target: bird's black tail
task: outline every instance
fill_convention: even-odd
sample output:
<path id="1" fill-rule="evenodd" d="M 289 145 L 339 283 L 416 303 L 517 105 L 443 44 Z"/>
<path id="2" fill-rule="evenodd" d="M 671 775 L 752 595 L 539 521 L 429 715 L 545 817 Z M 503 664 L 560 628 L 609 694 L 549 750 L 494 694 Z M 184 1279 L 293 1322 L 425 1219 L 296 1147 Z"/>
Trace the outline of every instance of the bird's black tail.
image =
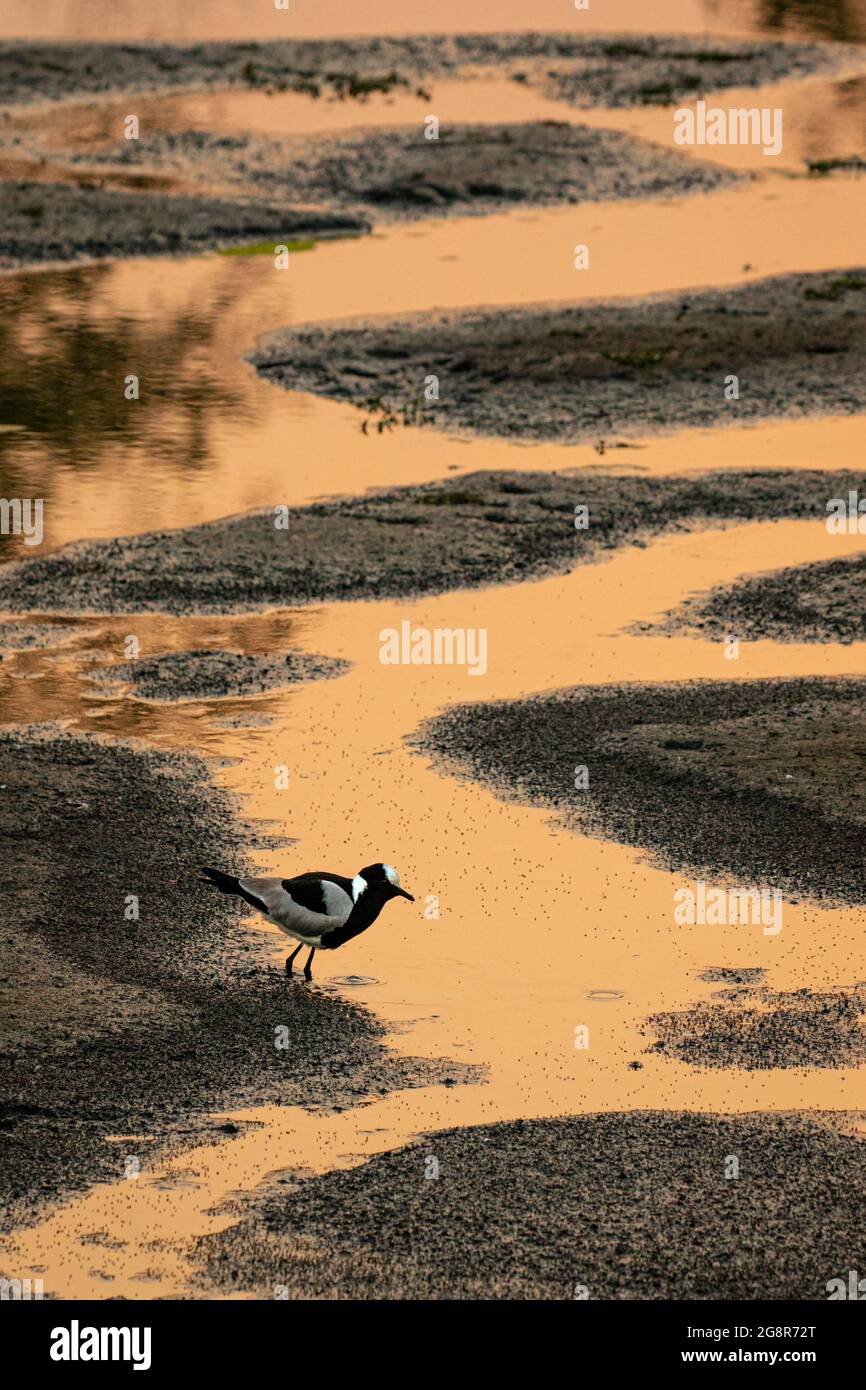
<path id="1" fill-rule="evenodd" d="M 214 868 L 204 867 L 202 872 L 206 880 L 212 883 L 222 892 L 226 894 L 241 894 L 238 878 L 224 873 Z"/>

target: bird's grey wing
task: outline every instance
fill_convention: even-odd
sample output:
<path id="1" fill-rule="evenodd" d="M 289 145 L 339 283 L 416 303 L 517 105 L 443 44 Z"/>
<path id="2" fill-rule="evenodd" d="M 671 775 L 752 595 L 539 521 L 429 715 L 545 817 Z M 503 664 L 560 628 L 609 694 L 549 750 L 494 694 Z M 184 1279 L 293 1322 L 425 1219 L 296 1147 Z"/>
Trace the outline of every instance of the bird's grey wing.
<path id="1" fill-rule="evenodd" d="M 351 880 L 336 875 L 307 873 L 292 878 L 282 880 L 282 886 L 296 902 L 312 911 L 322 912 L 330 916 L 340 916 L 347 917 L 354 905 Z"/>
<path id="2" fill-rule="evenodd" d="M 325 932 L 343 924 L 349 912 L 338 910 L 332 914 L 328 909 L 330 894 L 321 893 L 318 908 L 309 893 L 291 892 L 285 886 L 286 881 L 276 878 L 257 877 L 240 879 L 238 884 L 247 892 L 263 904 L 267 916 L 277 924 L 306 939 L 312 937 L 318 938 Z M 306 901 L 297 901 L 302 896 Z M 338 906 L 332 900 L 331 905 Z M 352 907 L 349 901 L 348 910 Z"/>

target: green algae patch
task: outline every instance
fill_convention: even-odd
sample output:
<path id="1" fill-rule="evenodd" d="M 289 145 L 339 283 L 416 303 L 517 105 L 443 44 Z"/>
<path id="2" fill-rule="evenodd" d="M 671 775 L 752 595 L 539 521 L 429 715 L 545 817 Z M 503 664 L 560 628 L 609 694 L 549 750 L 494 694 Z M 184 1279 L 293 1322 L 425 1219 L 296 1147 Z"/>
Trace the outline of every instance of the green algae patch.
<path id="1" fill-rule="evenodd" d="M 318 243 L 313 239 L 258 242 L 244 245 L 220 249 L 217 254 L 225 256 L 253 256 L 276 255 L 279 249 L 286 250 L 290 253 L 308 251 L 314 249 Z"/>

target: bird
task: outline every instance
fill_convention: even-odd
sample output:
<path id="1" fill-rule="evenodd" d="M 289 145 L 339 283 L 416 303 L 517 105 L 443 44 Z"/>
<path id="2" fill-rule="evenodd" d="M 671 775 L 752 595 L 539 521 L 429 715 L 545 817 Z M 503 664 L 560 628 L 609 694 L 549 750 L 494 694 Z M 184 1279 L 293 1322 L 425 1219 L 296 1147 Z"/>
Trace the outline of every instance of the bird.
<path id="1" fill-rule="evenodd" d="M 361 870 L 352 878 L 327 872 L 307 872 L 288 879 L 273 877 L 236 877 L 209 866 L 201 869 L 205 879 L 225 894 L 239 896 L 285 934 L 300 942 L 284 964 L 287 976 L 293 975 L 293 961 L 304 945 L 311 948 L 302 973 L 308 981 L 312 979 L 311 963 L 317 949 L 337 949 L 371 926 L 390 899 L 400 896 L 414 902 L 414 897 L 400 886 L 399 873 L 389 864 L 375 863 Z"/>

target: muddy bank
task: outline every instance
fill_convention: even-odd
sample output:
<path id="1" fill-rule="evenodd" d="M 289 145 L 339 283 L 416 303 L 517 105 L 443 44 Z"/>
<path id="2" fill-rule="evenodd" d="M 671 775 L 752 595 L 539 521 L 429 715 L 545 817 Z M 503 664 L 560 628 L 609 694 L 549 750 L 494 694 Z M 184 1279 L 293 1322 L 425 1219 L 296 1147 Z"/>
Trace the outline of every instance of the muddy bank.
<path id="1" fill-rule="evenodd" d="M 312 97 L 364 99 L 373 92 L 415 87 L 419 79 L 454 76 L 476 67 L 505 70 L 517 79 L 546 85 L 560 98 L 582 106 L 629 106 L 669 100 L 721 88 L 748 86 L 862 65 L 862 54 L 853 46 L 725 40 L 711 42 L 678 36 L 647 37 L 583 36 L 567 32 L 443 35 L 262 42 L 205 42 L 189 45 L 159 43 L 7 42 L 0 44 L 0 102 L 11 104 L 106 92 L 238 86 L 304 92 Z"/>
<path id="2" fill-rule="evenodd" d="M 125 141 L 108 151 L 75 158 L 116 172 L 133 166 L 186 181 L 200 180 L 214 187 L 232 183 L 259 196 L 290 198 L 293 203 L 314 203 L 358 211 L 379 222 L 453 214 L 492 213 L 523 204 L 543 206 L 636 197 L 654 198 L 708 190 L 739 181 L 733 172 L 671 152 L 625 134 L 550 121 L 505 125 L 443 125 L 436 140 L 426 139 L 421 121 L 416 126 L 383 130 L 369 129 L 346 137 L 279 142 L 248 135 L 222 136 L 200 131 L 155 134 L 138 141 Z"/>
<path id="3" fill-rule="evenodd" d="M 90 674 L 86 678 L 103 693 L 116 694 L 128 685 L 137 697 L 158 701 L 207 699 L 261 693 L 312 680 L 335 678 L 349 669 L 349 662 L 297 651 L 268 655 L 250 655 L 218 650 L 191 650 L 166 653 L 155 657 L 119 663 Z"/>
<path id="4" fill-rule="evenodd" d="M 866 984 L 847 991 L 818 992 L 805 988 L 781 993 L 764 986 L 745 984 L 715 992 L 712 1000 L 700 1002 L 683 1011 L 658 1014 L 647 1018 L 647 1029 L 657 1035 L 657 1039 L 647 1050 L 697 1066 L 765 1070 L 775 1068 L 850 1068 L 866 1064 L 866 1031 L 860 1022 L 866 1009 Z"/>
<path id="5" fill-rule="evenodd" d="M 0 571 L 0 608 L 21 612 L 113 612 L 230 613 L 324 601 L 413 596 L 491 584 L 518 582 L 568 570 L 616 548 L 667 531 L 723 522 L 823 515 L 828 491 L 835 495 L 864 484 L 857 474 L 777 470 L 656 477 L 518 472 L 478 472 L 453 481 L 396 489 L 292 510 L 289 531 L 276 529 L 272 510 L 180 530 L 74 543 L 51 555 L 19 562 Z M 588 508 L 586 529 L 575 529 L 577 506 Z"/>
<path id="6" fill-rule="evenodd" d="M 575 442 L 685 428 L 742 425 L 745 421 L 860 412 L 866 408 L 866 270 L 780 276 L 733 288 L 562 306 L 481 310 L 360 321 L 347 326 L 290 328 L 268 336 L 249 358 L 261 374 L 277 385 L 350 402 L 387 425 L 403 423 L 512 439 Z M 431 374 L 437 378 L 438 399 L 426 400 Z M 726 385 L 740 394 L 727 400 Z"/>
<path id="7" fill-rule="evenodd" d="M 7 269 L 22 265 L 121 256 L 181 255 L 268 238 L 284 243 L 304 239 L 359 234 L 370 229 L 364 221 L 345 213 L 286 207 L 278 203 L 148 193 L 140 194 L 38 182 L 5 182 L 0 201 L 0 267 Z"/>
<path id="8" fill-rule="evenodd" d="M 580 687 L 518 701 L 459 706 L 424 725 L 411 741 L 449 773 L 474 777 L 506 798 L 551 808 L 560 822 L 578 832 L 648 849 L 655 865 L 697 879 L 778 889 L 789 899 L 807 898 L 827 903 L 866 903 L 866 862 L 862 851 L 866 820 L 866 786 L 862 773 L 866 751 L 862 714 L 866 682 L 853 678 L 836 680 L 813 679 Z M 575 789 L 576 768 L 585 768 L 589 786 Z M 741 925 L 742 932 L 762 933 L 760 922 Z M 679 925 L 681 931 L 708 931 L 708 927 Z M 863 967 L 851 959 L 852 977 Z M 677 905 L 671 896 L 672 924 Z"/>
<path id="9" fill-rule="evenodd" d="M 581 49 L 563 61 L 533 68 L 527 79 L 550 97 L 584 109 L 597 106 L 624 107 L 671 104 L 731 88 L 756 87 L 779 81 L 835 71 L 841 66 L 860 68 L 863 53 L 854 47 L 775 44 L 771 42 L 628 35 L 584 40 Z"/>
<path id="10" fill-rule="evenodd" d="M 731 634 L 745 640 L 773 640 L 783 642 L 830 642 L 849 643 L 866 639 L 866 612 L 863 605 L 866 564 L 865 556 L 853 556 L 784 569 L 753 577 L 694 596 L 658 623 L 637 625 L 633 631 L 644 633 L 658 632 L 721 639 Z"/>
<path id="11" fill-rule="evenodd" d="M 225 1127 L 208 1112 L 266 1102 L 345 1107 L 368 1095 L 466 1073 L 457 1067 L 392 1056 L 382 1044 L 384 1029 L 365 1011 L 314 988 L 289 988 L 281 971 L 270 968 L 270 942 L 262 935 L 241 930 L 241 915 L 218 894 L 203 892 L 197 880 L 202 861 L 238 866 L 258 841 L 251 827 L 236 824 L 228 797 L 214 787 L 204 765 L 195 758 L 32 729 L 0 734 L 0 831 L 7 846 L 1 936 L 4 964 L 0 985 L 0 1095 L 0 1200 L 8 1226 L 31 1220 L 40 1206 L 98 1180 L 122 1179 L 128 1154 L 139 1158 L 142 1170 L 165 1145 L 217 1140 Z M 286 1023 L 293 1043 L 285 1052 L 274 1047 L 274 1027 Z M 109 1142 L 113 1135 L 141 1136 L 118 1144 Z"/>
<path id="12" fill-rule="evenodd" d="M 777 1114 L 729 1116 L 639 1111 L 509 1123 L 440 1132 L 353 1169 L 309 1180 L 288 1195 L 263 1200 L 256 1212 L 237 1226 L 198 1242 L 204 1287 L 274 1296 L 275 1285 L 285 1286 L 290 1298 L 545 1299 L 827 1299 L 827 1280 L 844 1277 L 866 1257 L 861 1218 L 865 1189 L 862 1140 L 835 1131 L 831 1122 Z M 731 1155 L 739 1160 L 739 1178 L 728 1178 Z M 425 1178 L 432 1157 L 438 1164 L 438 1179 Z"/>

